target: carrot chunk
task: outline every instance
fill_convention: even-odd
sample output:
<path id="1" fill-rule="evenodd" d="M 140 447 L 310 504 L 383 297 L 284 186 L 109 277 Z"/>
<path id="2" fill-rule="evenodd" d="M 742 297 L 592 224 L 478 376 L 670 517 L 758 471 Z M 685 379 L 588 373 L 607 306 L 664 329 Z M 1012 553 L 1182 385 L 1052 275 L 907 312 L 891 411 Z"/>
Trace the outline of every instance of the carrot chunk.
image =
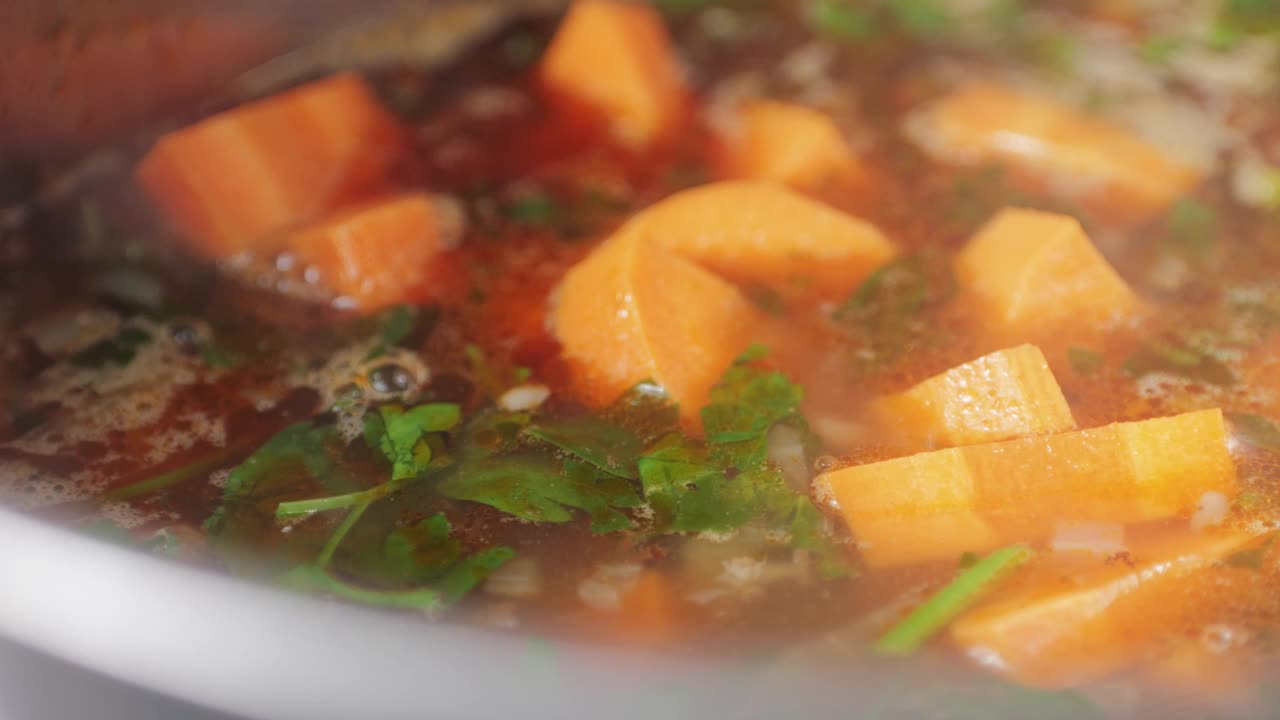
<path id="1" fill-rule="evenodd" d="M 688 107 L 688 93 L 675 52 L 658 13 L 648 5 L 622 0 L 577 0 L 571 7 L 543 57 L 538 71 L 539 81 L 553 103 L 572 112 L 586 110 L 606 123 L 613 138 L 626 147 L 642 149 L 666 139 L 677 129 Z"/>
<path id="2" fill-rule="evenodd" d="M 1137 311 L 1139 299 L 1088 239 L 1078 221 L 1069 216 L 1016 208 L 1005 208 L 977 232 L 956 258 L 957 281 L 976 298 L 994 329 L 1013 332 L 1056 327 L 1084 327 L 1101 325 Z"/>
<path id="3" fill-rule="evenodd" d="M 427 265 L 444 249 L 438 214 L 430 198 L 423 194 L 407 194 L 356 208 L 287 234 L 284 244 L 308 277 L 335 294 L 339 305 L 363 311 L 370 311 L 409 300 L 407 293 L 421 282 Z"/>
<path id="4" fill-rule="evenodd" d="M 854 286 L 866 272 L 894 252 L 892 245 L 872 226 L 774 184 L 742 181 L 715 184 L 682 192 L 638 214 L 601 247 L 569 271 L 562 283 L 552 322 L 585 402 L 605 405 L 637 382 L 649 378 L 664 386 L 694 431 L 709 389 L 742 350 L 763 318 L 742 292 L 725 279 L 766 285 L 784 292 L 792 285 L 806 289 Z"/>
<path id="5" fill-rule="evenodd" d="M 856 168 L 856 157 L 831 117 L 819 111 L 796 104 L 775 101 L 759 100 L 744 104 L 739 110 L 736 124 L 722 131 L 718 163 L 720 173 L 727 177 L 772 181 L 796 187 L 813 187 Z"/>
<path id="6" fill-rule="evenodd" d="M 1022 345 L 989 354 L 955 367 L 926 380 L 899 394 L 883 398 L 874 403 L 874 410 L 896 441 L 917 448 L 946 447 L 1004 440 L 1022 436 L 1048 434 L 1074 429 L 1075 423 L 1065 399 L 1041 351 L 1033 345 Z"/>
<path id="7" fill-rule="evenodd" d="M 981 550 L 1000 544 L 1043 539 L 1058 522 L 1135 522 L 1190 515 L 1202 495 L 1210 491 L 1230 496 L 1235 488 L 1235 469 L 1227 449 L 1225 424 L 1220 410 L 1205 410 L 1168 417 L 1050 435 L 947 449 L 838 470 L 819 477 L 820 489 L 828 487 L 853 535 L 874 545 L 883 534 L 880 525 L 893 521 L 901 526 L 901 535 L 893 540 L 921 550 L 903 559 L 868 556 L 869 564 L 892 564 L 952 556 L 959 550 Z M 940 518 L 944 525 L 960 513 L 980 520 L 996 540 L 982 548 L 974 547 L 974 534 L 967 531 L 954 538 L 937 531 L 932 518 Z"/>
<path id="8" fill-rule="evenodd" d="M 661 247 L 644 241 L 634 225 L 628 225 L 568 272 L 561 286 L 552 322 L 580 394 L 587 403 L 603 406 L 637 383 L 649 379 L 661 384 L 691 426 L 696 426 L 699 411 L 706 401 L 711 387 L 749 343 L 751 327 L 760 320 L 756 309 L 737 287 Z"/>
<path id="9" fill-rule="evenodd" d="M 736 282 L 770 287 L 785 295 L 810 294 L 841 296 L 855 288 L 871 271 L 896 255 L 894 246 L 874 225 L 829 207 L 779 185 L 758 181 L 726 181 L 683 191 L 644 211 L 636 220 L 651 243 L 665 247 Z"/>
<path id="10" fill-rule="evenodd" d="M 961 88 L 921 114 L 914 134 L 925 150 L 950 163 L 966 165 L 1002 162 L 1070 199 L 1094 204 L 1120 218 L 1142 219 L 1169 207 L 1199 182 L 1200 172 L 1169 157 L 1129 131 L 1056 102 L 985 82 Z"/>
<path id="11" fill-rule="evenodd" d="M 647 569 L 640 572 L 636 578 L 620 587 L 616 608 L 592 608 L 588 625 L 591 636 L 631 645 L 657 646 L 676 639 L 680 622 L 681 599 L 669 579 L 658 571 Z"/>
<path id="12" fill-rule="evenodd" d="M 863 561 L 872 568 L 906 565 L 942 558 L 953 559 L 965 552 L 981 552 L 999 546 L 1001 538 L 977 510 L 975 479 L 960 449 L 946 449 L 894 460 L 853 467 L 826 474 L 816 480 L 819 496 L 829 496 L 836 502 L 845 521 L 854 533 Z"/>
<path id="13" fill-rule="evenodd" d="M 1185 535 L 1161 539 L 1130 552 L 1135 564 L 1092 562 L 1084 567 L 1050 562 L 1019 577 L 994 600 L 971 611 L 952 625 L 951 639 L 986 666 L 1021 683 L 1048 688 L 1068 687 L 1099 678 L 1140 658 L 1143 651 L 1177 635 L 1177 631 L 1209 623 L 1216 608 L 1230 603 L 1223 584 L 1242 570 L 1217 566 L 1222 560 L 1258 541 L 1255 536 L 1243 533 Z"/>
<path id="14" fill-rule="evenodd" d="M 225 258 L 252 248 L 267 235 L 313 219 L 381 185 L 398 146 L 399 128 L 361 77 L 344 73 L 232 109 L 161 137 L 136 168 L 136 177 L 170 222 L 208 258 Z"/>

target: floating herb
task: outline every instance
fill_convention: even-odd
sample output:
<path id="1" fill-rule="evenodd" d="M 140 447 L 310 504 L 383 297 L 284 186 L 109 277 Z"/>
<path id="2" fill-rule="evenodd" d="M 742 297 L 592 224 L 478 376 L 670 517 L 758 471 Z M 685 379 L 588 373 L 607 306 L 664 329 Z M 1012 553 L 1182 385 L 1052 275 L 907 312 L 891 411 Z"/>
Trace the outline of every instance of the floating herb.
<path id="1" fill-rule="evenodd" d="M 151 335 L 144 330 L 134 327 L 126 327 L 119 331 L 115 337 L 99 341 L 80 351 L 70 358 L 71 364 L 83 368 L 102 369 L 110 365 L 121 367 L 127 366 L 135 357 L 139 349 L 152 340 Z"/>
<path id="2" fill-rule="evenodd" d="M 1068 360 L 1075 372 L 1082 377 L 1089 377 L 1097 373 L 1102 367 L 1104 363 L 1104 357 L 1097 352 L 1087 348 L 1072 346 L 1067 349 Z"/>
<path id="3" fill-rule="evenodd" d="M 995 551 L 961 572 L 956 578 L 883 635 L 873 648 L 882 654 L 905 655 L 914 652 L 936 633 L 992 590 L 995 583 L 1009 572 L 1029 561 L 1035 555 L 1029 547 L 1018 545 Z"/>
<path id="4" fill-rule="evenodd" d="M 1236 430 L 1240 438 L 1250 445 L 1273 452 L 1280 453 L 1280 428 L 1272 421 L 1259 415 L 1234 413 L 1226 415 Z"/>
<path id="5" fill-rule="evenodd" d="M 1124 371 L 1135 378 L 1158 372 L 1164 372 L 1181 376 L 1191 380 L 1224 387 L 1233 385 L 1236 381 L 1234 373 L 1226 364 L 1203 351 L 1171 339 L 1157 338 L 1146 343 L 1127 359 L 1123 366 Z"/>

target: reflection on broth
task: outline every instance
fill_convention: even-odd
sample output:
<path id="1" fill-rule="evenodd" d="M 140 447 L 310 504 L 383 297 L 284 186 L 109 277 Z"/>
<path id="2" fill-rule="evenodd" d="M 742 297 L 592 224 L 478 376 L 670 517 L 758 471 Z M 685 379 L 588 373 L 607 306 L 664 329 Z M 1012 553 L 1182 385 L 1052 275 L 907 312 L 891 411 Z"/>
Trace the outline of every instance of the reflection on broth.
<path id="1" fill-rule="evenodd" d="M 7 359 L 0 380 L 0 497 L 9 505 L 152 552 L 345 601 L 503 629 L 683 653 L 762 653 L 784 667 L 887 655 L 972 666 L 1028 688 L 1077 689 L 1097 700 L 1125 683 L 1130 711 L 1174 697 L 1206 712 L 1259 714 L 1269 701 L 1264 681 L 1279 624 L 1280 285 L 1280 117 L 1276 107 L 1280 14 L 1264 2 L 655 2 L 576 0 L 563 17 L 518 21 L 442 68 L 397 67 L 322 77 L 145 138 L 128 174 L 88 184 L 54 212 L 37 212 L 7 237 L 0 310 Z"/>

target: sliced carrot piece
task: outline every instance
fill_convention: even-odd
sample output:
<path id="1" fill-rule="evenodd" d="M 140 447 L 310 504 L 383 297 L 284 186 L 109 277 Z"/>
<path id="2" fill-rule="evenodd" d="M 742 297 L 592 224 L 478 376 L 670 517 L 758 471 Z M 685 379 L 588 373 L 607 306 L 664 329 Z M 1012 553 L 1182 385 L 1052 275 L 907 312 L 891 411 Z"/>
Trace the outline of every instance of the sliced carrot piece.
<path id="1" fill-rule="evenodd" d="M 617 608 L 591 608 L 588 624 L 590 635 L 598 639 L 606 639 L 631 645 L 661 645 L 676 639 L 680 623 L 681 599 L 669 579 L 661 572 L 647 569 L 640 572 L 634 580 L 620 587 Z"/>
<path id="2" fill-rule="evenodd" d="M 969 466 L 975 474 L 976 502 L 981 511 L 1009 537 L 1032 539 L 1040 537 L 1055 522 L 1133 522 L 1191 515 L 1204 492 L 1218 492 L 1231 497 L 1235 488 L 1235 469 L 1227 448 L 1227 433 L 1221 410 L 1213 409 L 1136 422 L 1121 423 L 1038 438 L 1030 438 L 964 448 Z"/>
<path id="3" fill-rule="evenodd" d="M 577 0 L 571 7 L 543 57 L 537 75 L 552 102 L 574 113 L 584 109 L 606 121 L 612 136 L 623 145 L 640 150 L 668 138 L 679 126 L 688 106 L 688 94 L 676 55 L 659 14 L 648 5 L 624 0 Z"/>
<path id="4" fill-rule="evenodd" d="M 284 245 L 308 278 L 334 293 L 338 305 L 363 311 L 370 311 L 409 300 L 407 293 L 422 281 L 426 268 L 443 249 L 441 228 L 437 211 L 429 197 L 423 194 L 408 194 L 358 207 L 290 233 L 285 237 Z"/>
<path id="5" fill-rule="evenodd" d="M 773 181 L 797 187 L 814 187 L 840 175 L 852 172 L 856 167 L 856 158 L 836 124 L 827 114 L 797 104 L 766 100 L 747 102 L 739 110 L 736 123 L 722 132 L 718 163 L 720 173 L 726 177 Z"/>
<path id="6" fill-rule="evenodd" d="M 1120 561 L 1109 565 L 1095 561 L 1087 567 L 1059 567 L 1049 563 L 1014 580 L 1014 586 L 1003 590 L 996 599 L 971 611 L 952 625 L 951 638 L 985 666 L 1025 684 L 1050 688 L 1068 687 L 1099 678 L 1138 659 L 1144 651 L 1180 630 L 1211 622 L 1213 608 L 1229 604 L 1221 585 L 1225 574 L 1250 571 L 1215 566 L 1222 560 L 1258 541 L 1256 536 L 1243 533 L 1182 535 L 1132 550 L 1133 567 Z"/>
<path id="7" fill-rule="evenodd" d="M 829 488 L 854 536 L 875 544 L 881 533 L 879 523 L 901 520 L 903 543 L 921 550 L 902 562 L 954 556 L 955 548 L 971 549 L 973 534 L 966 531 L 957 537 L 938 534 L 929 522 L 912 523 L 916 519 L 942 518 L 944 522 L 960 513 L 969 513 L 989 527 L 999 544 L 1043 539 L 1058 522 L 1135 522 L 1190 515 L 1205 492 L 1218 492 L 1231 497 L 1235 488 L 1235 469 L 1227 449 L 1225 424 L 1220 410 L 1207 410 L 1138 422 L 1114 424 L 1098 428 L 941 450 L 838 470 L 819 477 L 820 487 Z M 900 561 L 869 558 L 869 562 L 892 564 Z"/>
<path id="8" fill-rule="evenodd" d="M 561 286 L 552 322 L 580 394 L 587 403 L 604 406 L 643 379 L 661 383 L 670 398 L 680 405 L 682 415 L 693 428 L 711 387 L 749 343 L 751 327 L 761 319 L 751 302 L 733 285 L 661 247 L 645 242 L 634 225 L 628 225 L 568 272 Z"/>
<path id="9" fill-rule="evenodd" d="M 856 287 L 871 271 L 896 255 L 895 247 L 874 225 L 839 211 L 779 185 L 757 181 L 725 181 L 683 191 L 644 211 L 636 220 L 648 240 L 737 282 L 767 286 L 785 295 L 800 294 L 844 295 Z"/>
<path id="10" fill-rule="evenodd" d="M 1058 193 L 1093 204 L 1122 218 L 1142 219 L 1169 207 L 1198 184 L 1201 174 L 1192 167 L 1179 163 L 1127 130 L 1057 102 L 988 83 L 978 83 L 961 88 L 920 115 L 915 139 L 930 153 L 954 164 L 972 165 L 999 162 L 1007 164 Z"/>
<path id="11" fill-rule="evenodd" d="M 1137 312 L 1139 299 L 1088 239 L 1078 221 L 1069 216 L 1016 208 L 1006 208 L 980 229 L 956 258 L 957 279 L 963 288 L 976 297 L 989 323 L 998 331 L 1097 326 Z"/>
<path id="12" fill-rule="evenodd" d="M 926 380 L 899 394 L 879 399 L 873 405 L 876 414 L 893 436 L 892 440 L 917 448 L 948 447 L 1074 430 L 1075 423 L 1065 399 L 1041 351 L 1033 345 L 1021 345 L 992 353 L 955 367 Z"/>
<path id="13" fill-rule="evenodd" d="M 210 258 L 225 258 L 251 248 L 268 235 L 315 218 L 385 183 L 385 175 L 399 145 L 399 128 L 361 77 L 344 73 L 232 109 L 161 137 L 136 168 L 138 180 L 174 226 Z"/>
<path id="14" fill-rule="evenodd" d="M 872 568 L 912 564 L 942 558 L 955 559 L 965 552 L 981 552 L 999 546 L 1001 538 L 977 511 L 973 473 L 960 449 L 947 449 L 894 460 L 847 468 L 823 475 L 816 482 L 819 496 L 829 495 L 836 503 L 842 516 L 854 533 L 863 560 Z"/>

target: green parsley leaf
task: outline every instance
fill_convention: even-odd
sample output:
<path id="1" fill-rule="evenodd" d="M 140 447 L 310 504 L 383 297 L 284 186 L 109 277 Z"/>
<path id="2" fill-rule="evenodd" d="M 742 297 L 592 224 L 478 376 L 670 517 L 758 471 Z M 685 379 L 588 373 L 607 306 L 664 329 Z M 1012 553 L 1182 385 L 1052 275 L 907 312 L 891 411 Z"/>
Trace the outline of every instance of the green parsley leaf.
<path id="1" fill-rule="evenodd" d="M 814 31 L 837 40 L 853 44 L 860 44 L 874 37 L 878 24 L 873 13 L 845 0 L 813 0 L 806 5 L 805 20 Z"/>
<path id="2" fill-rule="evenodd" d="M 767 433 L 775 424 L 786 423 L 804 427 L 804 421 L 799 411 L 804 389 L 792 383 L 780 372 L 762 370 L 749 366 L 754 357 L 750 354 L 738 360 L 711 390 L 709 403 L 700 412 L 712 459 L 722 464 L 744 470 L 760 466 L 767 456 Z"/>
<path id="3" fill-rule="evenodd" d="M 1213 252 L 1218 228 L 1217 214 L 1212 207 L 1191 199 L 1183 199 L 1172 210 L 1167 223 L 1168 240 L 1171 246 L 1183 251 L 1198 259 L 1203 259 Z"/>
<path id="4" fill-rule="evenodd" d="M 486 504 L 527 521 L 561 523 L 571 520 L 573 508 L 584 511 L 591 517 L 593 532 L 601 533 L 631 527 L 632 523 L 619 509 L 639 506 L 641 501 L 631 484 L 624 479 L 612 476 L 600 477 L 591 465 L 571 460 L 561 464 L 542 455 L 516 454 L 484 457 L 463 461 L 449 471 L 436 485 L 437 492 L 446 497 Z"/>
<path id="5" fill-rule="evenodd" d="M 1280 453 L 1280 429 L 1273 421 L 1259 415 L 1239 413 L 1233 413 L 1226 416 L 1232 424 L 1240 438 L 1250 445 L 1273 452 Z"/>
<path id="6" fill-rule="evenodd" d="M 928 252 L 891 261 L 873 272 L 833 314 L 833 319 L 862 332 L 870 348 L 878 357 L 890 360 L 900 356 L 926 336 L 927 330 L 920 321 L 928 310 L 942 305 L 954 295 L 956 287 L 950 266 L 940 254 Z"/>
<path id="7" fill-rule="evenodd" d="M 1164 66 L 1170 63 L 1174 55 L 1180 51 L 1185 45 L 1184 41 L 1177 37 L 1161 36 L 1153 36 L 1146 39 L 1139 47 L 1139 53 L 1143 60 L 1152 65 Z"/>
<path id="8" fill-rule="evenodd" d="M 260 484 L 278 474 L 288 465 L 302 465 L 312 477 L 326 482 L 336 473 L 336 466 L 328 446 L 336 436 L 336 430 L 330 426 L 317 427 L 313 421 L 304 421 L 286 427 L 269 440 L 229 474 L 224 489 L 222 504 L 205 523 L 205 531 L 215 535 L 222 530 L 230 507 L 252 502 Z"/>
<path id="9" fill-rule="evenodd" d="M 694 445 L 677 434 L 673 434 L 639 460 L 639 468 L 645 499 L 653 511 L 655 532 L 678 532 L 728 531 L 740 527 L 756 517 L 761 510 L 749 475 L 728 479 L 723 469 L 712 462 L 705 450 Z"/>
<path id="10" fill-rule="evenodd" d="M 393 465 L 392 482 L 411 479 L 426 471 L 432 458 L 431 446 L 426 440 L 427 435 L 452 429 L 460 421 L 460 407 L 452 403 L 431 403 L 415 407 L 407 411 L 397 406 L 389 405 L 379 408 L 382 429 L 377 446 Z M 366 439 L 369 439 L 370 425 L 366 424 Z"/>
<path id="11" fill-rule="evenodd" d="M 134 327 L 125 327 L 115 337 L 99 341 L 79 351 L 70 358 L 69 362 L 77 367 L 99 369 L 112 365 L 119 367 L 127 366 L 134 358 L 139 348 L 153 339 L 147 331 Z"/>
<path id="12" fill-rule="evenodd" d="M 199 344 L 198 351 L 207 366 L 213 369 L 229 369 L 235 367 L 236 363 L 232 356 L 224 349 L 212 341 Z"/>
<path id="13" fill-rule="evenodd" d="M 1252 35 L 1280 33 L 1280 5 L 1273 0 L 1225 0 L 1216 25 L 1223 31 L 1239 35 Z M 1230 49 L 1229 45 L 1221 49 Z"/>
<path id="14" fill-rule="evenodd" d="M 504 546 L 478 552 L 460 561 L 431 586 L 417 587 L 405 590 L 378 590 L 361 587 L 336 578 L 323 567 L 312 564 L 300 565 L 284 575 L 280 581 L 287 586 L 307 592 L 326 594 L 352 602 L 386 608 L 438 612 L 453 604 L 487 577 L 495 570 L 514 556 L 514 551 Z"/>
<path id="15" fill-rule="evenodd" d="M 945 6 L 934 0 L 886 0 L 886 6 L 901 28 L 909 35 L 918 39 L 931 39 L 942 35 L 953 23 L 953 19 Z"/>
<path id="16" fill-rule="evenodd" d="M 451 526 L 444 514 L 437 514 L 412 525 L 395 529 L 385 538 L 382 549 L 382 566 L 388 576 L 406 584 L 430 582 L 437 579 L 458 561 L 462 553 L 461 543 L 451 537 Z"/>
<path id="17" fill-rule="evenodd" d="M 1267 556 L 1280 534 L 1272 533 L 1260 545 L 1256 547 L 1238 551 L 1228 556 L 1221 561 L 1221 565 L 1234 568 L 1258 570 L 1263 569 Z"/>
<path id="18" fill-rule="evenodd" d="M 553 197 L 541 194 L 533 194 L 520 199 L 504 207 L 504 214 L 511 219 L 522 224 L 533 226 L 550 226 L 559 221 L 563 214 L 563 210 Z"/>
<path id="19" fill-rule="evenodd" d="M 407 338 L 413 331 L 418 319 L 418 309 L 412 306 L 401 305 L 384 312 L 382 318 L 377 341 L 365 357 L 366 361 L 375 359 L 384 355 L 392 348 L 397 346 Z"/>
<path id="20" fill-rule="evenodd" d="M 216 450 L 206 457 L 181 467 L 112 489 L 103 495 L 105 501 L 119 501 L 132 499 L 156 493 L 201 477 L 205 477 L 228 462 L 234 454 L 241 451 L 241 447 L 233 444 Z"/>
<path id="21" fill-rule="evenodd" d="M 589 416 L 541 422 L 531 426 L 524 431 L 528 435 L 548 443 L 608 473 L 633 480 L 638 477 L 637 460 L 642 450 L 641 439 L 633 432 L 617 424 L 601 418 Z"/>
<path id="22" fill-rule="evenodd" d="M 1174 340 L 1157 338 L 1147 342 L 1125 361 L 1122 370 L 1134 377 L 1140 377 L 1157 372 L 1165 372 L 1181 376 L 1191 380 L 1224 387 L 1234 385 L 1236 381 L 1233 371 L 1223 362 L 1204 352 Z"/>
<path id="23" fill-rule="evenodd" d="M 1067 348 L 1067 359 L 1075 372 L 1082 377 L 1089 377 L 1095 374 L 1103 367 L 1104 359 L 1100 353 L 1085 347 L 1073 346 Z"/>
<path id="24" fill-rule="evenodd" d="M 848 550 L 840 545 L 833 543 L 824 530 L 824 520 L 820 510 L 805 496 L 790 495 L 781 509 L 780 520 L 791 536 L 791 546 L 797 549 L 810 551 L 816 558 L 819 575 L 824 579 L 847 577 L 853 574 L 850 565 Z"/>

